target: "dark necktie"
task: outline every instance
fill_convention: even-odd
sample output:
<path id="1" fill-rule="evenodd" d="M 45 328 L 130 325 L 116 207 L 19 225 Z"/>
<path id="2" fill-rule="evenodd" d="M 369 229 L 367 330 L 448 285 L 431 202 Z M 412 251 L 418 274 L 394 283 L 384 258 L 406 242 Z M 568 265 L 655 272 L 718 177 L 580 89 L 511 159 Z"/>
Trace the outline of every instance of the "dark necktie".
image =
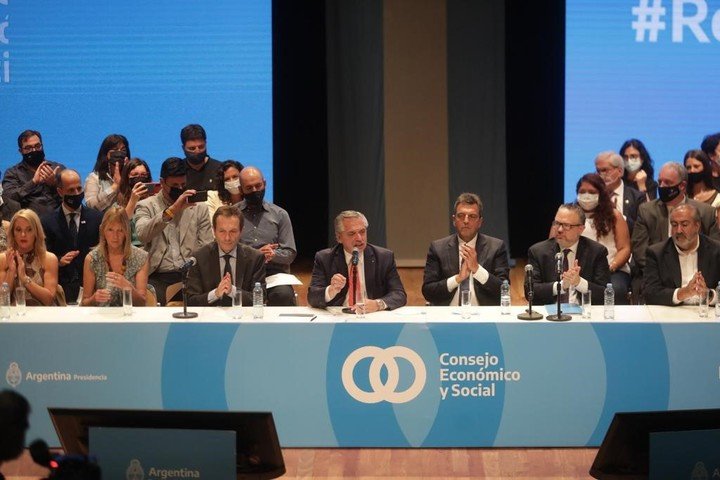
<path id="1" fill-rule="evenodd" d="M 229 274 L 231 278 L 231 283 L 235 284 L 232 273 L 231 261 L 232 257 L 229 253 L 222 256 L 225 261 L 223 275 L 223 279 L 226 274 Z M 232 301 L 231 297 L 227 295 L 223 295 L 222 302 L 223 306 L 232 306 Z"/>
<path id="2" fill-rule="evenodd" d="M 572 249 L 565 249 L 562 251 L 563 255 L 562 268 L 563 273 L 569 269 L 569 265 L 568 256 Z M 566 292 L 561 293 L 561 303 L 568 303 L 569 299 L 569 290 L 564 291 Z"/>
<path id="3" fill-rule="evenodd" d="M 73 212 L 69 214 L 69 218 L 70 218 L 68 226 L 70 235 L 71 242 L 74 248 L 78 247 L 77 246 L 77 240 L 78 232 L 77 225 L 75 221 L 75 218 L 77 214 Z"/>

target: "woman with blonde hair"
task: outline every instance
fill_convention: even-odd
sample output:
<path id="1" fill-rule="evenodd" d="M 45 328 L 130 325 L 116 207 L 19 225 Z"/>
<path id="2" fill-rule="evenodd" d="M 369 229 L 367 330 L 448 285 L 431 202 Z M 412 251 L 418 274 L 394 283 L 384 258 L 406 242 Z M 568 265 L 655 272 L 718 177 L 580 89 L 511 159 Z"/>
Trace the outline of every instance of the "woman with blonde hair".
<path id="1" fill-rule="evenodd" d="M 0 284 L 6 281 L 14 298 L 15 288 L 23 286 L 26 290 L 27 304 L 54 305 L 56 297 L 58 284 L 58 259 L 53 253 L 46 251 L 45 236 L 39 217 L 34 211 L 27 209 L 21 209 L 12 217 L 9 228 L 8 248 L 5 252 L 0 254 Z"/>
<path id="2" fill-rule="evenodd" d="M 112 206 L 105 212 L 100 228 L 100 242 L 85 258 L 83 276 L 83 294 L 82 305 L 115 306 L 122 306 L 122 290 L 126 288 L 132 289 L 133 305 L 145 305 L 149 264 L 147 252 L 141 249 L 131 245 L 130 228 L 130 223 L 125 209 L 119 206 Z"/>

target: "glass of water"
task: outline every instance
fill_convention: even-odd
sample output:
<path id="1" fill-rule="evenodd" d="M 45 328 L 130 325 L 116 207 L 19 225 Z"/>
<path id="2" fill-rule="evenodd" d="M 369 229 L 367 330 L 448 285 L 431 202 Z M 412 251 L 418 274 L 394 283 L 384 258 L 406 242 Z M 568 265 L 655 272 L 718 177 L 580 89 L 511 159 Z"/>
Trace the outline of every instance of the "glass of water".
<path id="1" fill-rule="evenodd" d="M 242 318 L 242 290 L 237 287 L 231 295 L 232 301 L 232 318 L 238 320 Z"/>
<path id="2" fill-rule="evenodd" d="M 23 287 L 16 287 L 15 291 L 16 311 L 18 316 L 24 316 L 26 313 L 26 289 Z"/>
<path id="3" fill-rule="evenodd" d="M 471 315 L 470 309 L 471 307 L 471 295 L 469 290 L 464 290 L 460 292 L 461 296 L 460 298 L 461 302 L 461 314 L 463 319 L 469 319 Z"/>
<path id="4" fill-rule="evenodd" d="M 699 318 L 708 318 L 709 312 L 709 304 L 711 300 L 711 296 L 710 289 L 706 289 L 699 294 Z"/>
<path id="5" fill-rule="evenodd" d="M 591 319 L 592 297 L 592 292 L 589 288 L 587 291 L 582 293 L 581 296 L 582 306 L 581 304 L 582 310 L 582 319 Z"/>
<path id="6" fill-rule="evenodd" d="M 126 316 L 131 316 L 132 314 L 133 301 L 132 294 L 132 288 L 127 287 L 122 289 L 122 293 L 123 315 Z"/>

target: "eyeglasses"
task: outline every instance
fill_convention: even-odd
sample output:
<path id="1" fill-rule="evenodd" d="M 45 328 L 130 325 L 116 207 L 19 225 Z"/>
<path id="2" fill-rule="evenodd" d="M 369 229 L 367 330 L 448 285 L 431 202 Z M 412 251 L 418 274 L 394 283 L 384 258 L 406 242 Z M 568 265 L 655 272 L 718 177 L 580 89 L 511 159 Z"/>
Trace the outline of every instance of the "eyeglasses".
<path id="1" fill-rule="evenodd" d="M 467 219 L 473 221 L 477 220 L 481 217 L 479 215 L 475 214 L 458 213 L 454 215 L 455 218 L 459 220 L 463 221 Z"/>
<path id="2" fill-rule="evenodd" d="M 39 151 L 43 149 L 43 147 L 42 143 L 38 143 L 34 145 L 26 145 L 21 148 L 22 152 L 29 153 L 35 151 Z"/>
<path id="3" fill-rule="evenodd" d="M 561 227 L 565 230 L 568 230 L 574 227 L 578 227 L 583 225 L 581 224 L 572 224 L 560 222 L 554 220 L 551 224 L 555 227 Z"/>

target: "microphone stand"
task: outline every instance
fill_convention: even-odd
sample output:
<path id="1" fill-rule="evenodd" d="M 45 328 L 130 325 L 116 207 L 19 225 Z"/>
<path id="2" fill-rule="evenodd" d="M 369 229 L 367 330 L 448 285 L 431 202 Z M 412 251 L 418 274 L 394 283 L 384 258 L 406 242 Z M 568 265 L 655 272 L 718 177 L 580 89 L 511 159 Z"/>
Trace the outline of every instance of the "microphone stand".
<path id="1" fill-rule="evenodd" d="M 560 270 L 558 273 L 558 284 L 557 307 L 557 313 L 553 315 L 548 315 L 546 320 L 553 321 L 562 322 L 571 320 L 571 315 L 563 314 L 561 310 L 561 300 L 562 278 L 562 273 Z"/>
<path id="2" fill-rule="evenodd" d="M 532 278 L 529 283 L 529 288 L 527 297 L 528 301 L 528 308 L 523 312 L 517 315 L 518 319 L 531 321 L 543 319 L 543 315 L 538 312 L 533 311 L 533 299 L 534 295 L 532 283 Z"/>
<path id="3" fill-rule="evenodd" d="M 198 313 L 194 312 L 187 312 L 187 277 L 189 272 L 189 268 L 182 272 L 181 273 L 182 282 L 183 302 L 183 311 L 174 313 L 171 315 L 175 318 L 184 319 L 189 319 L 193 318 L 198 317 Z"/>

